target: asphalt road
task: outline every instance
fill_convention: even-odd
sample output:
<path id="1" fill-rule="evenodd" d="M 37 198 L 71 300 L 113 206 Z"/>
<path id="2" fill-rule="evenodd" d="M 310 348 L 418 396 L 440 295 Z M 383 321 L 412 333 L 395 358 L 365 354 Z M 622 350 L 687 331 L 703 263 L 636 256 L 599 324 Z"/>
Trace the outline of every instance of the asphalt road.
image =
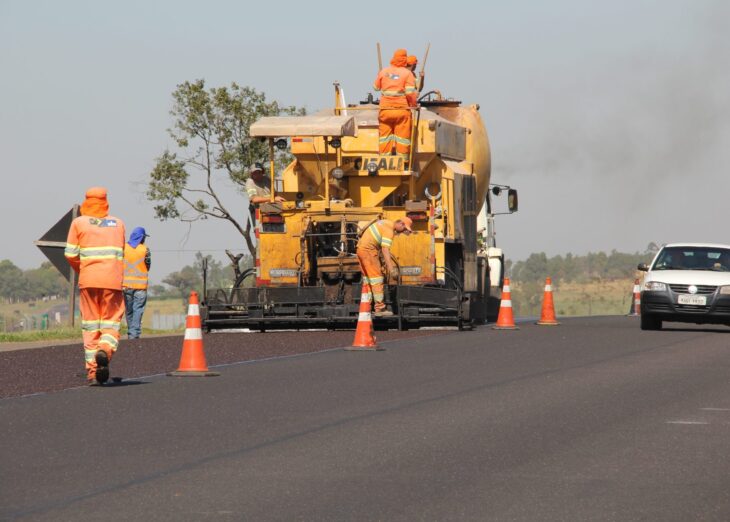
<path id="1" fill-rule="evenodd" d="M 730 520 L 730 329 L 679 328 L 656 332 L 641 332 L 634 317 L 567 319 L 558 328 L 522 324 L 520 331 L 455 332 L 390 342 L 383 353 L 353 353 L 336 350 L 222 367 L 220 378 L 141 378 L 119 387 L 85 388 L 0 400 L 0 520 L 324 520 L 665 521 Z"/>

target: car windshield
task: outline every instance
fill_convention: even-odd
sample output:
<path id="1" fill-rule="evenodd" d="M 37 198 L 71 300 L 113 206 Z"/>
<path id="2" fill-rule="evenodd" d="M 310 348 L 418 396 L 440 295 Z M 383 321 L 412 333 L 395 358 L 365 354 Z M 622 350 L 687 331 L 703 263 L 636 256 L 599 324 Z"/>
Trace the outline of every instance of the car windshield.
<path id="1" fill-rule="evenodd" d="M 730 271 L 730 249 L 705 247 L 667 247 L 663 249 L 658 256 L 652 268 L 654 270 L 697 270 L 720 271 Z"/>

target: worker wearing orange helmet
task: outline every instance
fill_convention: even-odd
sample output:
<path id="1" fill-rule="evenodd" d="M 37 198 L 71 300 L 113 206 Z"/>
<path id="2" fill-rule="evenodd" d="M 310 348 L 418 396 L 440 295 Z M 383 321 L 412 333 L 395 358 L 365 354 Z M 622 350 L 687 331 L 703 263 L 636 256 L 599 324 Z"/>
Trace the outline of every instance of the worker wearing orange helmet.
<path id="1" fill-rule="evenodd" d="M 416 88 L 419 93 L 422 92 L 425 81 L 425 74 L 423 70 L 416 76 L 416 67 L 418 63 L 417 57 L 414 55 L 409 55 L 407 58 L 407 66 L 411 71 L 414 75 L 416 83 Z"/>
<path id="2" fill-rule="evenodd" d="M 411 141 L 411 114 L 410 107 L 416 107 L 418 95 L 414 75 L 407 67 L 407 50 L 400 49 L 395 51 L 389 66 L 382 69 L 376 78 L 374 84 L 374 89 L 381 92 L 379 116 L 379 148 L 380 154 L 396 154 L 407 157 L 410 151 Z"/>
<path id="3" fill-rule="evenodd" d="M 369 284 L 374 302 L 374 315 L 379 317 L 393 315 L 392 312 L 385 310 L 386 306 L 384 302 L 384 276 L 382 271 L 380 257 L 381 252 L 389 277 L 397 277 L 397 271 L 390 254 L 390 250 L 395 235 L 403 233 L 409 235 L 412 231 L 412 221 L 408 216 L 394 221 L 384 219 L 375 221 L 369 224 L 358 241 L 356 252 L 359 261 L 362 274 L 362 284 Z"/>
<path id="4" fill-rule="evenodd" d="M 125 230 L 123 221 L 110 215 L 106 188 L 92 187 L 86 193 L 86 198 L 80 209 L 80 216 L 73 220 L 69 229 L 65 251 L 65 257 L 78 276 L 79 300 L 88 384 L 103 384 L 109 379 L 109 363 L 118 346 L 122 316 L 124 312 L 124 300 L 122 291 Z"/>

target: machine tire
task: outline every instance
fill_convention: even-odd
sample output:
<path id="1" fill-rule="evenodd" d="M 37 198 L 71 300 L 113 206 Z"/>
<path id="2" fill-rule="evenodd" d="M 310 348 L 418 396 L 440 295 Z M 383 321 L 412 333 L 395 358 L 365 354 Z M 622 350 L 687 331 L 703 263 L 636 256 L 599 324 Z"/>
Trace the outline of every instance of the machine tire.
<path id="1" fill-rule="evenodd" d="M 655 316 L 646 314 L 642 314 L 640 318 L 640 326 L 641 330 L 649 331 L 660 330 L 662 329 L 662 320 Z"/>

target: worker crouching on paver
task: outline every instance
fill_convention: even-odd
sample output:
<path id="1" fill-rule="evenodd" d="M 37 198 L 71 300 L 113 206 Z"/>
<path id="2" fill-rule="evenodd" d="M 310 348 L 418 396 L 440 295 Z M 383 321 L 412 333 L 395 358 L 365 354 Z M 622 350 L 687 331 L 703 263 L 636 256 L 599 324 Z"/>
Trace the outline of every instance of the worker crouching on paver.
<path id="1" fill-rule="evenodd" d="M 397 272 L 390 253 L 390 249 L 395 235 L 403 233 L 409 235 L 412 231 L 412 220 L 406 216 L 394 222 L 386 219 L 376 221 L 370 224 L 363 233 L 358 242 L 356 251 L 362 274 L 362 284 L 370 284 L 374 302 L 374 315 L 378 317 L 389 316 L 393 313 L 385 310 L 384 295 L 384 277 L 381 266 L 380 252 L 390 277 L 397 277 Z"/>
<path id="2" fill-rule="evenodd" d="M 108 214 L 107 190 L 100 187 L 92 187 L 86 193 L 86 198 L 80 209 L 80 216 L 73 220 L 69 230 L 65 252 L 66 259 L 78 275 L 79 300 L 88 384 L 104 384 L 109 378 L 109 363 L 118 345 L 120 334 L 121 320 L 124 313 L 124 300 L 122 291 L 125 230 L 123 221 Z"/>

